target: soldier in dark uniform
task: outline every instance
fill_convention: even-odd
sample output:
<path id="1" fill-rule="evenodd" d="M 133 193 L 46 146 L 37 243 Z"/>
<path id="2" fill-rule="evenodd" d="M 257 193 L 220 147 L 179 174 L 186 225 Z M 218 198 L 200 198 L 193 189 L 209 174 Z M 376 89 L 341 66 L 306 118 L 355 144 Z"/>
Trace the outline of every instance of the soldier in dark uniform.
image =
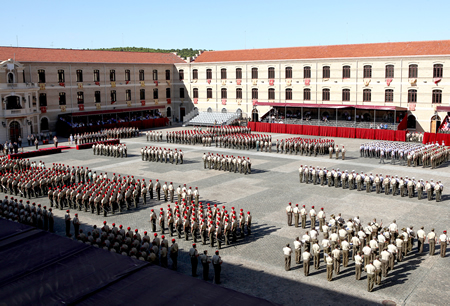
<path id="1" fill-rule="evenodd" d="M 75 216 L 72 221 L 74 228 L 74 232 L 75 238 L 77 238 L 79 234 L 80 223 L 78 218 L 78 214 L 75 214 Z"/>
<path id="2" fill-rule="evenodd" d="M 49 208 L 48 216 L 49 228 L 49 232 L 54 232 L 54 220 L 52 210 L 52 208 Z"/>

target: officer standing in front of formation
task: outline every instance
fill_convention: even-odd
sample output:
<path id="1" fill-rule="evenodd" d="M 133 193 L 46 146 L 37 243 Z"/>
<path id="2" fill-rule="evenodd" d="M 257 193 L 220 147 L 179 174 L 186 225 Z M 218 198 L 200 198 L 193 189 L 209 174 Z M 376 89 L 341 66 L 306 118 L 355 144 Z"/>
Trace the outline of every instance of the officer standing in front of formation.
<path id="1" fill-rule="evenodd" d="M 71 235 L 70 232 L 70 222 L 71 224 L 70 212 L 71 211 L 67 210 L 65 216 L 66 235 L 68 237 L 72 236 Z"/>
<path id="2" fill-rule="evenodd" d="M 216 249 L 215 254 L 212 259 L 212 261 L 214 269 L 215 276 L 214 277 L 214 281 L 216 284 L 220 284 L 221 283 L 220 278 L 221 269 L 222 261 L 220 256 L 219 255 L 219 251 L 217 250 Z"/>
<path id="3" fill-rule="evenodd" d="M 177 270 L 177 266 L 178 252 L 178 244 L 177 244 L 175 239 L 172 239 L 172 245 L 170 251 L 170 255 L 172 262 L 172 268 L 175 272 Z"/>
<path id="4" fill-rule="evenodd" d="M 290 270 L 291 260 L 292 249 L 291 249 L 289 244 L 286 244 L 286 247 L 283 248 L 284 255 L 285 261 L 285 270 L 288 271 Z"/>
<path id="5" fill-rule="evenodd" d="M 293 225 L 292 224 L 292 218 L 293 210 L 291 206 L 291 204 L 290 202 L 286 208 L 287 220 L 288 227 L 289 226 Z"/>
<path id="6" fill-rule="evenodd" d="M 201 259 L 203 269 L 202 273 L 203 275 L 203 279 L 206 281 L 208 281 L 209 277 L 209 265 L 211 262 L 211 261 L 207 253 L 207 250 L 204 250 L 204 252 L 200 257 L 200 261 Z"/>
<path id="7" fill-rule="evenodd" d="M 192 244 L 192 247 L 189 252 L 189 255 L 191 259 L 192 272 L 192 276 L 197 277 L 198 255 L 199 256 L 198 252 L 196 248 L 196 243 Z"/>

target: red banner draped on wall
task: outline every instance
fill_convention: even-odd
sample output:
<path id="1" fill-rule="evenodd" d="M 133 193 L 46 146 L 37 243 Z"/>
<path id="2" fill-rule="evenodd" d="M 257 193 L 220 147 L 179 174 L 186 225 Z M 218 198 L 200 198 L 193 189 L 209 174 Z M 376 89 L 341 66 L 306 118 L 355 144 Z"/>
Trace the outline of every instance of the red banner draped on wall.
<path id="1" fill-rule="evenodd" d="M 405 130 L 399 130 L 401 131 L 397 130 L 399 131 L 395 131 L 395 141 L 406 141 L 406 135 L 407 131 Z"/>
<path id="2" fill-rule="evenodd" d="M 385 140 L 394 141 L 395 139 L 395 131 L 391 130 L 385 130 L 377 129 L 379 130 L 375 130 L 375 139 L 380 140 Z"/>
<path id="3" fill-rule="evenodd" d="M 409 116 L 405 115 L 404 117 L 397 127 L 397 130 L 406 130 L 407 128 L 407 117 Z"/>
<path id="4" fill-rule="evenodd" d="M 340 127 L 341 128 L 337 128 L 337 137 L 350 138 L 355 138 L 356 136 L 356 128 Z"/>
<path id="5" fill-rule="evenodd" d="M 284 124 L 271 124 L 271 133 L 286 133 L 286 125 Z"/>
<path id="6" fill-rule="evenodd" d="M 324 126 L 320 126 L 319 133 L 320 136 L 331 137 L 336 137 L 337 135 L 337 127 Z"/>
<path id="7" fill-rule="evenodd" d="M 443 140 L 446 146 L 449 146 L 450 144 L 450 134 L 436 133 L 438 134 L 432 133 L 424 133 L 423 142 L 423 144 L 430 143 L 435 143 L 437 140 L 439 144 L 442 144 Z"/>
<path id="8" fill-rule="evenodd" d="M 355 138 L 366 139 L 375 139 L 375 130 L 371 129 L 356 129 L 356 131 Z"/>
<path id="9" fill-rule="evenodd" d="M 286 124 L 286 133 L 291 134 L 302 134 L 303 132 L 303 125 L 288 124 L 287 126 Z"/>
<path id="10" fill-rule="evenodd" d="M 304 135 L 319 136 L 319 126 L 305 125 L 303 127 L 303 133 Z"/>

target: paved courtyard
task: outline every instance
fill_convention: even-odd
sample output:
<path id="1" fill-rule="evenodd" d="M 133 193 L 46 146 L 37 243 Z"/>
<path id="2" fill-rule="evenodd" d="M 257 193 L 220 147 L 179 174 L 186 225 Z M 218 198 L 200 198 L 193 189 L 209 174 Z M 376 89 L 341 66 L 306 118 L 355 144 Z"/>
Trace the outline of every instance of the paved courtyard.
<path id="1" fill-rule="evenodd" d="M 52 163 L 62 163 L 75 166 L 85 166 L 99 172 L 116 173 L 165 182 L 173 182 L 175 186 L 184 184 L 199 188 L 201 201 L 253 212 L 253 234 L 232 245 L 223 247 L 220 254 L 224 262 L 222 269 L 222 286 L 270 300 L 276 303 L 289 305 L 302 303 L 322 305 L 343 304 L 379 304 L 390 300 L 400 305 L 447 304 L 450 285 L 447 279 L 450 272 L 449 255 L 445 258 L 415 255 L 416 249 L 385 278 L 371 293 L 367 292 L 367 279 L 364 272 L 361 281 L 355 281 L 353 262 L 329 283 L 326 279 L 325 267 L 322 260 L 320 270 L 314 270 L 312 265 L 310 277 L 304 277 L 302 266 L 296 265 L 293 257 L 291 272 L 284 271 L 284 258 L 282 250 L 286 243 L 293 243 L 295 237 L 303 235 L 306 230 L 287 226 L 285 208 L 288 202 L 307 206 L 324 207 L 327 216 L 339 213 L 346 219 L 359 215 L 364 225 L 375 217 L 386 226 L 395 218 L 400 228 L 412 225 L 416 231 L 423 225 L 427 233 L 434 227 L 438 235 L 447 228 L 450 215 L 450 195 L 445 187 L 442 202 L 413 199 L 346 189 L 299 183 L 298 169 L 301 164 L 367 173 L 406 176 L 427 180 L 441 180 L 445 186 L 450 186 L 449 166 L 444 165 L 435 170 L 387 164 L 379 164 L 379 160 L 359 157 L 359 146 L 362 140 L 336 138 L 336 144 L 347 149 L 346 160 L 330 159 L 326 156 L 311 157 L 249 151 L 191 145 L 146 142 L 145 136 L 122 140 L 128 147 L 128 158 L 119 159 L 93 155 L 91 150 L 66 150 L 59 154 L 34 158 L 45 162 L 49 168 Z M 204 170 L 201 158 L 204 152 L 250 156 L 252 163 L 252 174 L 248 175 L 212 170 Z M 136 210 L 110 215 L 106 219 L 109 224 L 114 223 L 150 232 L 149 214 L 151 208 L 167 207 L 167 202 L 154 200 Z M 179 165 L 145 162 L 141 160 L 140 148 L 147 145 L 182 149 L 185 154 L 185 164 Z M 181 249 L 179 272 L 190 274 L 190 264 L 187 253 L 192 243 L 177 239 Z M 94 223 L 100 226 L 105 218 L 85 212 L 78 212 L 84 229 L 89 230 Z M 64 235 L 63 221 L 64 211 L 55 210 L 55 216 L 61 218 L 57 220 L 56 227 L 58 234 Z M 285 134 L 272 134 L 272 140 L 293 137 Z M 214 250 L 198 243 L 199 253 L 205 249 L 212 255 Z M 47 199 L 40 199 L 40 203 L 48 204 Z M 171 128 L 162 130 L 176 130 L 181 128 Z M 213 273 L 211 268 L 210 275 L 212 280 Z"/>

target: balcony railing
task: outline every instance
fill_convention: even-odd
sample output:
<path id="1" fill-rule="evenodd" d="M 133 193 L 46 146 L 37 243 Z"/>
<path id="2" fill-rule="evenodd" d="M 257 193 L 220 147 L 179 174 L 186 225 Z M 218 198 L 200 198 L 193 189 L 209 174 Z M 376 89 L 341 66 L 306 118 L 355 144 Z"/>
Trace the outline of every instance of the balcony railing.
<path id="1" fill-rule="evenodd" d="M 0 89 L 16 89 L 14 90 L 21 89 L 30 89 L 39 88 L 39 85 L 36 83 L 0 83 Z"/>

